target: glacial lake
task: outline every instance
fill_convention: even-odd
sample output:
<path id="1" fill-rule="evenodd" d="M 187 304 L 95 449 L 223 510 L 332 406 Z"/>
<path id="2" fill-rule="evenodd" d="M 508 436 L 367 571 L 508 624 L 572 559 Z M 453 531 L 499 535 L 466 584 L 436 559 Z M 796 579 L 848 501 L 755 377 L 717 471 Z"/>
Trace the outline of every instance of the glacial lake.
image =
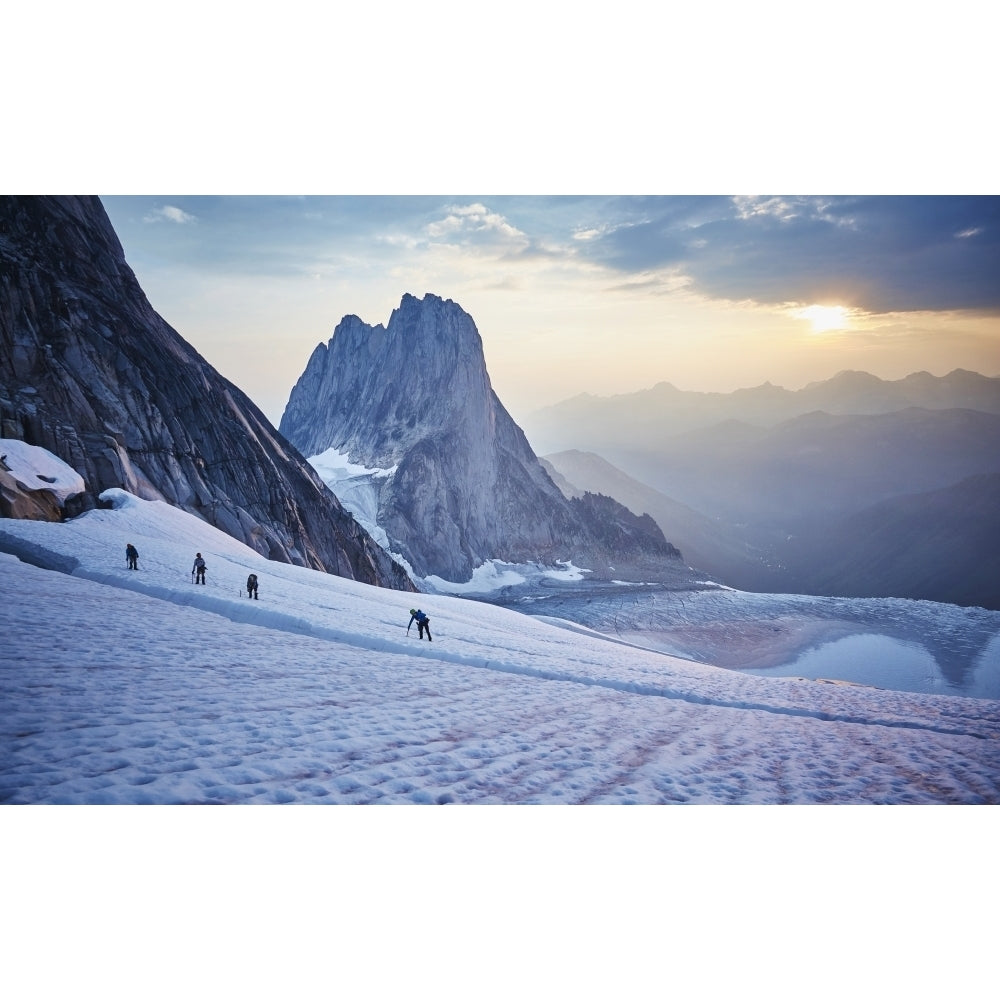
<path id="1" fill-rule="evenodd" d="M 980 698 L 1000 698 L 1000 636 L 994 637 L 974 660 L 970 671 L 958 681 L 949 679 L 932 653 L 920 642 L 903 640 L 879 633 L 862 633 L 847 636 L 806 649 L 789 663 L 768 668 L 753 668 L 743 671 L 765 677 L 797 677 L 838 680 L 901 691 L 959 695 Z"/>
<path id="2" fill-rule="evenodd" d="M 642 647 L 693 660 L 764 677 L 796 677 L 842 681 L 901 691 L 1000 699 L 1000 611 L 896 598 L 839 598 L 742 592 L 720 587 L 694 591 L 654 585 L 556 584 L 550 581 L 533 581 L 487 599 L 530 614 L 568 620 Z"/>

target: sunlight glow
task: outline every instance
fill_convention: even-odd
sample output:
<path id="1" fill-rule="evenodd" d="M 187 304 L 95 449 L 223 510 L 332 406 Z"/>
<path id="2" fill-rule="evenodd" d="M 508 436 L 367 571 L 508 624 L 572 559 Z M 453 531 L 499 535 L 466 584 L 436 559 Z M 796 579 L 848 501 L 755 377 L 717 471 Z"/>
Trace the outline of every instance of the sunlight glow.
<path id="1" fill-rule="evenodd" d="M 807 320 L 811 323 L 813 333 L 821 333 L 833 330 L 839 330 L 848 328 L 848 310 L 841 306 L 826 306 L 815 304 L 799 310 L 794 314 L 799 318 Z"/>

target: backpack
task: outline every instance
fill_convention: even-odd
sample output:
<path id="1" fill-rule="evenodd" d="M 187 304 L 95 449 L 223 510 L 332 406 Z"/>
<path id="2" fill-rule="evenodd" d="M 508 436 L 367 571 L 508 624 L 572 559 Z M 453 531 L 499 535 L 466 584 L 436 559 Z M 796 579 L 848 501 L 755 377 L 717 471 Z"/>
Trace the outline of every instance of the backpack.
<path id="1" fill-rule="evenodd" d="M 248 589 L 252 589 L 257 583 L 257 578 L 255 574 L 250 574 L 247 581 Z"/>

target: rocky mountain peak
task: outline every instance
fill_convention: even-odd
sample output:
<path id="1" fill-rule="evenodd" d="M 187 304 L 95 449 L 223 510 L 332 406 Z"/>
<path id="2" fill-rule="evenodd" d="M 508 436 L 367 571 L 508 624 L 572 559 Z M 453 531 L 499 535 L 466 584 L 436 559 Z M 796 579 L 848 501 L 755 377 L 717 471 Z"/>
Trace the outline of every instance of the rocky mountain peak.
<path id="1" fill-rule="evenodd" d="M 437 575 L 452 581 L 468 581 L 474 568 L 489 560 L 551 563 L 567 559 L 606 574 L 610 565 L 642 562 L 647 576 L 651 562 L 677 556 L 653 523 L 641 522 L 618 504 L 619 520 L 610 517 L 606 506 L 592 499 L 567 500 L 553 483 L 491 387 L 480 335 L 471 316 L 453 301 L 429 293 L 421 299 L 407 293 L 385 326 L 368 326 L 351 315 L 340 322 L 325 349 L 316 348 L 292 393 L 279 427 L 305 455 L 317 456 L 332 448 L 365 467 L 394 470 L 378 482 L 378 524 L 386 533 L 393 551 L 401 553 L 419 576 Z"/>
<path id="2" fill-rule="evenodd" d="M 306 454 L 315 455 L 331 447 L 350 453 L 354 461 L 373 467 L 393 467 L 430 429 L 435 432 L 469 418 L 469 402 L 488 403 L 492 391 L 486 370 L 481 338 L 472 317 L 452 301 L 428 293 L 422 300 L 407 293 L 385 326 L 364 324 L 356 315 L 344 316 L 329 342 L 316 348 L 294 390 L 280 422 L 281 431 Z"/>

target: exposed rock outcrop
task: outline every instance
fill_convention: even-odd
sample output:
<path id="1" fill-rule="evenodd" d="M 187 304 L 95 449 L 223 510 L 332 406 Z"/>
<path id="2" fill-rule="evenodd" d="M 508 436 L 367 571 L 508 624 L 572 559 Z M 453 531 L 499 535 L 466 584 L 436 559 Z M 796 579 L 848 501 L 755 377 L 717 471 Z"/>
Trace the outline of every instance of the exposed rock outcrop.
<path id="1" fill-rule="evenodd" d="M 0 466 L 0 517 L 57 522 L 63 520 L 64 513 L 63 506 L 50 491 L 43 489 L 28 489 L 7 470 Z"/>
<path id="2" fill-rule="evenodd" d="M 413 589 L 407 576 L 349 515 L 301 457 L 239 389 L 220 375 L 152 309 L 129 266 L 105 211 L 97 198 L 1 197 L 0 214 L 0 435 L 43 447 L 76 469 L 86 481 L 81 507 L 95 506 L 99 492 L 117 486 L 145 499 L 160 499 L 200 516 L 270 558 L 315 568 L 380 586 Z"/>
<path id="3" fill-rule="evenodd" d="M 80 509 L 78 499 L 85 488 L 84 480 L 77 472 L 45 450 L 28 445 L 20 440 L 0 438 L 0 517 L 30 520 L 61 521 L 67 516 Z"/>
<path id="4" fill-rule="evenodd" d="M 556 487 L 490 386 L 480 336 L 471 316 L 452 301 L 428 294 L 421 300 L 406 294 L 386 325 L 370 326 L 354 315 L 343 318 L 329 343 L 317 346 L 291 395 L 279 428 L 305 455 L 316 456 L 333 447 L 364 467 L 395 470 L 379 480 L 378 524 L 387 533 L 392 549 L 402 554 L 419 576 L 436 575 L 455 582 L 468 581 L 474 568 L 493 558 L 515 563 L 571 561 L 601 577 L 634 573 L 646 579 L 680 557 L 650 518 L 639 518 L 608 498 L 566 499 Z"/>

